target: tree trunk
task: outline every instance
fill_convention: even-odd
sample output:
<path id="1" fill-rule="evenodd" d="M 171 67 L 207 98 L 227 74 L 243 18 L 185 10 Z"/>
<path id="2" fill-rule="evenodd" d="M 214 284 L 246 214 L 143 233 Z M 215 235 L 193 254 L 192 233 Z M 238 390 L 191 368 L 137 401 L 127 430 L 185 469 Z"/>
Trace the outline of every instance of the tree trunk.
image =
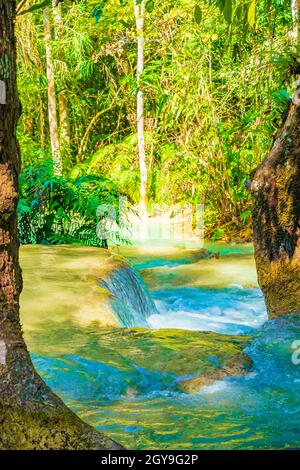
<path id="1" fill-rule="evenodd" d="M 58 39 L 61 33 L 62 23 L 62 16 L 61 5 L 59 2 L 57 6 L 56 4 L 56 0 L 54 0 L 52 1 L 53 9 L 54 21 L 55 39 Z"/>
<path id="2" fill-rule="evenodd" d="M 300 4 L 300 0 L 291 0 L 291 6 L 293 23 L 293 27 L 292 36 L 294 41 L 297 42 L 299 33 L 299 16 Z"/>
<path id="3" fill-rule="evenodd" d="M 61 90 L 58 94 L 59 127 L 60 148 L 62 156 L 68 161 L 70 157 L 70 149 L 71 139 L 70 132 L 69 113 L 69 109 L 67 97 L 65 91 Z M 55 38 L 57 41 L 61 37 L 63 24 L 62 16 L 61 5 L 59 4 L 55 7 L 56 1 L 54 0 L 53 3 L 54 29 Z M 64 60 L 63 56 L 61 59 Z"/>
<path id="4" fill-rule="evenodd" d="M 70 155 L 70 146 L 71 142 L 70 131 L 69 114 L 69 110 L 68 103 L 66 95 L 64 91 L 60 91 L 58 95 L 59 123 L 60 121 L 60 144 L 62 153 L 65 160 L 69 161 Z"/>
<path id="5" fill-rule="evenodd" d="M 146 161 L 144 127 L 144 96 L 140 85 L 140 81 L 144 68 L 144 31 L 143 33 L 144 26 L 145 4 L 145 0 L 142 0 L 140 4 L 137 4 L 136 0 L 134 0 L 134 7 L 136 23 L 138 55 L 137 56 L 137 85 L 138 89 L 137 98 L 137 123 L 138 145 L 139 156 L 140 176 L 140 213 L 143 218 L 147 217 L 147 194 L 148 178 Z"/>
<path id="6" fill-rule="evenodd" d="M 283 123 L 276 135 L 271 149 L 268 155 L 253 173 L 251 185 L 253 204 L 253 233 L 256 264 L 259 284 L 264 295 L 269 318 L 273 318 L 285 314 L 300 313 L 300 97 L 299 79 L 296 83 L 296 91 Z M 298 42 L 298 31 L 300 0 L 291 0 L 293 23 L 292 39 L 296 46 Z"/>
<path id="7" fill-rule="evenodd" d="M 49 14 L 49 10 L 45 8 L 44 13 L 44 34 L 45 38 L 46 60 L 47 81 L 48 85 L 48 105 L 49 127 L 51 145 L 53 162 L 54 173 L 58 175 L 62 175 L 62 167 L 60 151 L 59 136 L 58 131 L 57 112 L 56 99 L 55 84 L 55 80 L 52 60 L 51 53 L 51 30 Z"/>
<path id="8" fill-rule="evenodd" d="M 39 112 L 39 140 L 40 144 L 43 149 L 46 147 L 45 130 L 46 110 L 45 108 L 44 110 L 44 105 L 43 100 L 40 101 Z"/>
<path id="9" fill-rule="evenodd" d="M 287 117 L 276 136 L 271 150 L 269 154 L 253 173 L 251 187 L 253 198 L 253 222 L 255 257 L 258 275 L 258 281 L 264 295 L 268 312 L 270 318 L 289 313 L 300 312 L 300 117 L 299 98 L 296 93 L 288 112 Z"/>
<path id="10" fill-rule="evenodd" d="M 22 334 L 19 316 L 19 297 L 22 287 L 22 277 L 19 262 L 19 247 L 17 227 L 18 179 L 20 168 L 19 148 L 16 138 L 16 123 L 21 112 L 16 87 L 16 53 L 14 27 L 16 4 L 15 0 L 0 0 L 0 82 L 5 89 L 5 97 L 0 105 L 0 424 L 0 449 L 45 449 L 49 448 L 64 449 L 93 449 L 118 448 L 117 444 L 104 437 L 82 421 L 64 405 L 62 401 L 51 391 L 38 375 L 32 365 Z"/>

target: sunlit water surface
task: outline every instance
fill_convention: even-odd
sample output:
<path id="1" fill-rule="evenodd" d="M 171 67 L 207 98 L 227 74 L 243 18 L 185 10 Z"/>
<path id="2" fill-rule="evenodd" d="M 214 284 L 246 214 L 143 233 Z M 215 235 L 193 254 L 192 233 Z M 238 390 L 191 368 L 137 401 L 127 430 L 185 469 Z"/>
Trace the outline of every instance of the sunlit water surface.
<path id="1" fill-rule="evenodd" d="M 300 446 L 300 393 L 300 365 L 292 361 L 294 341 L 300 339 L 300 317 L 292 316 L 266 322 L 266 314 L 262 296 L 257 286 L 251 247 L 213 245 L 208 247 L 221 253 L 220 259 L 200 260 L 192 253 L 176 251 L 166 256 L 157 250 L 155 255 L 132 249 L 126 253 L 145 280 L 158 311 L 148 318 L 149 328 L 179 328 L 189 330 L 207 330 L 229 334 L 253 334 L 253 340 L 246 350 L 253 362 L 252 372 L 244 377 L 226 379 L 205 387 L 193 395 L 176 391 L 172 385 L 176 377 L 139 367 L 133 362 L 129 364 L 125 355 L 113 353 L 113 343 L 109 349 L 103 347 L 104 336 L 99 329 L 90 329 L 62 323 L 60 331 L 51 327 L 51 319 L 45 325 L 45 332 L 39 332 L 39 345 L 32 356 L 35 365 L 50 386 L 84 419 L 126 446 L 135 449 L 240 449 L 295 448 Z"/>

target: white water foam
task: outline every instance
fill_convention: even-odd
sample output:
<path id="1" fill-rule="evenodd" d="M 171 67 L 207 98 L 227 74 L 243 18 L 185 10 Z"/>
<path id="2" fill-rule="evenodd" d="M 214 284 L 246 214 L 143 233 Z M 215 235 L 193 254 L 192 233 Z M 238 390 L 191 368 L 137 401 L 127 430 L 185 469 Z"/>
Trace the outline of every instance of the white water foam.
<path id="1" fill-rule="evenodd" d="M 254 328 L 258 328 L 266 321 L 267 317 L 265 306 L 262 295 L 259 289 L 242 289 L 239 285 L 224 289 L 214 289 L 183 287 L 166 290 L 156 291 L 152 294 L 155 300 L 157 309 L 160 313 L 153 314 L 148 318 L 148 322 L 151 328 L 159 329 L 162 328 L 178 328 L 192 330 L 212 331 L 229 334 L 241 334 L 250 332 Z"/>

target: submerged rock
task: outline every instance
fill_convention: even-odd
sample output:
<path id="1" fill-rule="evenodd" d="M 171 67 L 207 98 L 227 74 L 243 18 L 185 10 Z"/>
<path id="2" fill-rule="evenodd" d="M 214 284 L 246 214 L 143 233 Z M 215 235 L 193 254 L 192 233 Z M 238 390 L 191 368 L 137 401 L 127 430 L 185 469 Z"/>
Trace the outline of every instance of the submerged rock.
<path id="1" fill-rule="evenodd" d="M 228 377 L 233 376 L 238 377 L 242 376 L 246 374 L 250 371 L 252 364 L 251 359 L 245 354 L 241 353 L 236 355 L 232 362 L 227 364 L 226 360 L 224 361 L 226 364 L 221 364 L 217 367 L 210 371 L 196 376 L 190 379 L 183 380 L 178 384 L 178 388 L 183 391 L 189 393 L 195 393 L 203 387 L 209 385 L 218 380 L 222 380 Z"/>
<path id="2" fill-rule="evenodd" d="M 250 343 L 251 336 L 233 336 L 207 332 L 172 329 L 151 330 L 147 329 L 79 329 L 74 325 L 61 325 L 60 330 L 56 330 L 54 325 L 47 324 L 42 330 L 26 334 L 27 342 L 32 353 L 35 366 L 52 388 L 67 401 L 78 402 L 98 402 L 117 399 L 123 396 L 131 397 L 164 391 L 177 391 L 193 393 L 212 382 L 233 375 L 239 376 L 248 373 L 252 363 L 242 350 Z"/>
<path id="3" fill-rule="evenodd" d="M 188 393 L 195 393 L 203 386 L 230 376 L 239 376 L 247 374 L 251 367 L 251 360 L 243 351 L 250 341 L 251 336 L 233 336 L 207 332 L 170 329 L 162 329 L 158 330 L 137 330 L 115 331 L 107 334 L 105 341 L 105 347 L 109 347 L 113 340 L 114 349 L 125 354 L 128 360 L 148 371 L 169 374 L 175 378 L 174 382 L 168 385 L 178 390 Z"/>

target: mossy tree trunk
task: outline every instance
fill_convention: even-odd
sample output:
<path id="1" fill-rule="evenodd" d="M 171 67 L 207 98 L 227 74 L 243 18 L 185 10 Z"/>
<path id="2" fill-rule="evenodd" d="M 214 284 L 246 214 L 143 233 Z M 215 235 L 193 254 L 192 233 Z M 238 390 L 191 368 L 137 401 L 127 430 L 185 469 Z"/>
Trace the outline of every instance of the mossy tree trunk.
<path id="1" fill-rule="evenodd" d="M 0 0 L 0 80 L 2 91 L 0 106 L 0 424 L 0 449 L 31 449 L 63 448 L 70 449 L 109 449 L 118 448 L 117 444 L 106 438 L 84 423 L 64 405 L 62 401 L 50 390 L 35 371 L 22 336 L 19 315 L 19 297 L 22 287 L 22 278 L 19 263 L 19 248 L 17 226 L 18 179 L 20 168 L 19 148 L 16 138 L 16 126 L 20 111 L 20 106 L 16 86 L 16 52 L 14 30 L 14 21 L 16 5 L 16 0 Z"/>
<path id="2" fill-rule="evenodd" d="M 255 257 L 259 283 L 264 295 L 268 312 L 270 318 L 285 314 L 300 312 L 300 119 L 299 92 L 297 92 L 289 109 L 285 121 L 275 137 L 274 142 L 269 154 L 253 173 L 251 187 L 253 198 L 253 222 Z"/>

